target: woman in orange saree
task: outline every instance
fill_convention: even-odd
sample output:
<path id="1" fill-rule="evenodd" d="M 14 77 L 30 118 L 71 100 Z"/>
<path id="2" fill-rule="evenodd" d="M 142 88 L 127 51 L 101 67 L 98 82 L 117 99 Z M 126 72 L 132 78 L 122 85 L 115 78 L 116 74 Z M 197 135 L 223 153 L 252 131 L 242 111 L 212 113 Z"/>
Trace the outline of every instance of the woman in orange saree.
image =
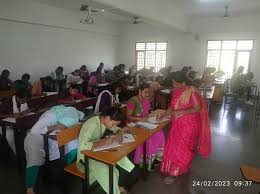
<path id="1" fill-rule="evenodd" d="M 184 74 L 180 72 L 174 72 L 173 75 L 173 90 L 171 104 L 170 106 L 163 116 L 171 114 L 172 118 L 172 124 L 165 149 L 161 168 L 161 172 L 168 175 L 168 177 L 164 179 L 164 183 L 171 184 L 175 180 L 177 176 L 187 173 L 191 167 L 193 159 L 197 150 L 198 153 L 204 157 L 209 157 L 211 150 L 211 135 L 210 124 L 207 105 L 200 93 L 200 91 L 195 88 L 191 86 L 185 86 L 185 80 L 186 78 Z"/>

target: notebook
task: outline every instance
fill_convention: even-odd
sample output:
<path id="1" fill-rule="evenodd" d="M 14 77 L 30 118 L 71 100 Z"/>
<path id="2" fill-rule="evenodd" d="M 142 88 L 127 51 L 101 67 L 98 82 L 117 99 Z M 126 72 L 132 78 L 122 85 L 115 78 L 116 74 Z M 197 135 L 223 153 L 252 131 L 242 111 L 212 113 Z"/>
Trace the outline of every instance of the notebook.
<path id="1" fill-rule="evenodd" d="M 158 125 L 153 123 L 147 122 L 137 122 L 135 126 L 135 127 L 139 127 L 144 128 L 151 130 L 156 129 L 154 128 L 158 127 Z"/>
<path id="2" fill-rule="evenodd" d="M 166 93 L 171 93 L 171 90 L 167 89 L 163 89 L 162 91 L 161 89 L 161 92 Z"/>
<path id="3" fill-rule="evenodd" d="M 6 119 L 3 119 L 1 120 L 7 122 L 12 123 L 16 123 L 16 118 L 4 118 Z"/>
<path id="4" fill-rule="evenodd" d="M 123 136 L 123 142 L 121 143 L 130 143 L 135 142 L 135 139 L 133 135 L 129 133 L 125 133 Z"/>
<path id="5" fill-rule="evenodd" d="M 151 123 L 152 123 L 156 124 L 162 122 L 170 120 L 170 118 L 166 117 L 162 118 L 161 120 L 157 120 L 156 116 L 152 117 L 151 117 L 147 120 Z"/>
<path id="6" fill-rule="evenodd" d="M 98 147 L 92 149 L 93 152 L 101 151 L 110 149 L 115 148 L 122 146 L 122 145 L 117 142 L 113 142 L 113 143 L 109 145 L 105 145 Z"/>

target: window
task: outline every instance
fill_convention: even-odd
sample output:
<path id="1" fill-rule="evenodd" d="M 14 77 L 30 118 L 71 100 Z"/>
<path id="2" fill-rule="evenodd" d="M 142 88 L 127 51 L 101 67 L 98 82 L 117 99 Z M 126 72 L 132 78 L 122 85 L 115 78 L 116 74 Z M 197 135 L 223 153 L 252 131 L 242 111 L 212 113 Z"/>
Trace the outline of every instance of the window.
<path id="1" fill-rule="evenodd" d="M 251 55 L 253 48 L 253 40 L 225 40 L 221 41 L 208 41 L 207 44 L 207 53 L 206 66 L 209 67 L 214 67 L 218 70 L 220 70 L 224 71 L 227 77 L 228 77 L 229 79 L 239 66 L 244 66 L 244 73 L 247 73 L 250 67 L 250 63 Z"/>
<path id="2" fill-rule="evenodd" d="M 138 42 L 140 43 L 136 43 L 136 58 L 137 70 L 139 70 L 143 68 L 145 68 L 149 69 L 150 67 L 154 67 L 156 72 L 157 72 L 162 68 L 166 66 L 167 45 L 167 42 L 146 42 L 148 43 L 142 42 Z"/>

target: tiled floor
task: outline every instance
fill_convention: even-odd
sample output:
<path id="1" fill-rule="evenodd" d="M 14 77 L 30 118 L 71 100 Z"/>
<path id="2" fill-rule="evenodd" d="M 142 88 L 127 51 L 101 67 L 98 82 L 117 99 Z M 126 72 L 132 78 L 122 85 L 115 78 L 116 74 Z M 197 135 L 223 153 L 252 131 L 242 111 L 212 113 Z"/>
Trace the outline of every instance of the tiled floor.
<path id="1" fill-rule="evenodd" d="M 219 105 L 212 105 L 211 108 L 212 138 L 213 142 L 213 152 L 209 159 L 203 159 L 198 156 L 194 159 L 191 171 L 188 175 L 183 176 L 171 185 L 164 185 L 162 182 L 163 176 L 158 172 L 150 173 L 147 181 L 139 180 L 136 185 L 132 188 L 131 193 L 134 194 L 213 194 L 217 193 L 228 194 L 258 194 L 260 191 L 260 185 L 253 184 L 249 187 L 241 186 L 241 187 L 233 185 L 234 181 L 244 180 L 240 172 L 239 166 L 242 164 L 251 164 L 260 167 L 260 154 L 259 150 L 260 146 L 260 127 L 256 127 L 254 120 L 253 108 L 242 105 L 236 108 L 232 107 L 225 110 Z M 0 167 L 0 194 L 18 194 L 23 193 L 23 177 L 17 175 L 16 170 Z M 214 181 L 212 180 L 223 181 L 229 181 L 231 185 L 229 187 L 219 186 L 218 187 L 192 186 L 199 181 Z M 58 194 L 60 193 L 55 186 L 51 186 L 42 184 L 40 186 L 40 194 Z M 71 194 L 81 194 L 81 188 L 80 181 L 76 180 L 72 180 L 71 185 Z"/>

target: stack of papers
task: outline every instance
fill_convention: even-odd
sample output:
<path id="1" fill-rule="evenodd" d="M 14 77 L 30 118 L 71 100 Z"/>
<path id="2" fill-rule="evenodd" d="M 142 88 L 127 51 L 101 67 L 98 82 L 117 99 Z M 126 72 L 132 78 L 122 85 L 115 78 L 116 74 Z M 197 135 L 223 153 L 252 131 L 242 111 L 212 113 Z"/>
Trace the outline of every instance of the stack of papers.
<path id="1" fill-rule="evenodd" d="M 3 119 L 1 120 L 7 122 L 12 123 L 16 123 L 16 118 L 4 118 L 6 119 Z"/>
<path id="2" fill-rule="evenodd" d="M 147 122 L 137 122 L 135 126 L 138 127 L 145 128 L 151 130 L 156 129 L 154 128 L 158 127 L 158 125 L 153 123 Z"/>
<path id="3" fill-rule="evenodd" d="M 161 92 L 166 93 L 171 93 L 171 90 L 167 89 L 163 89 L 162 91 L 161 89 Z"/>
<path id="4" fill-rule="evenodd" d="M 156 116 L 152 117 L 151 117 L 147 120 L 151 123 L 152 123 L 156 124 L 162 122 L 170 120 L 170 118 L 166 117 L 162 118 L 161 120 L 157 120 Z"/>
<path id="5" fill-rule="evenodd" d="M 128 143 L 135 142 L 135 139 L 133 135 L 129 133 L 125 133 L 123 136 L 123 143 Z"/>

